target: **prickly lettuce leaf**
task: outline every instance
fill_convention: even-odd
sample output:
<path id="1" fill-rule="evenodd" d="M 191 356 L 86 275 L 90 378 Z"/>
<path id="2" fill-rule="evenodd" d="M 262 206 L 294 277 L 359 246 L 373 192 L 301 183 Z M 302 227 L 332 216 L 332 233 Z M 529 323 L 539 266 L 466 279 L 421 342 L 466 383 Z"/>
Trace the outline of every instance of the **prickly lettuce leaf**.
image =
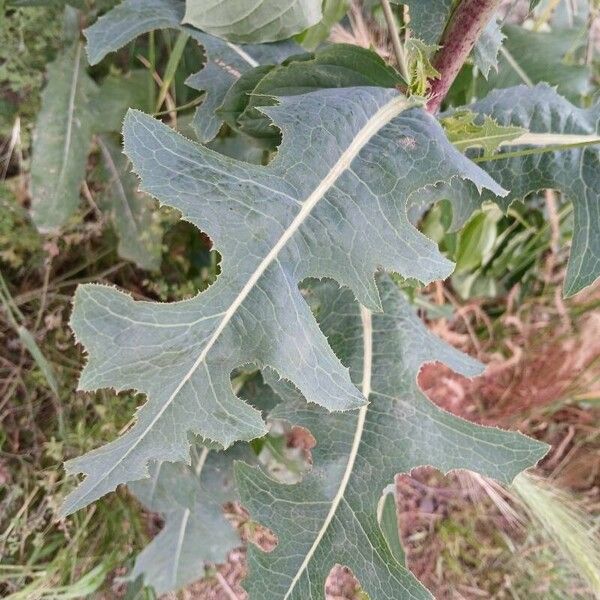
<path id="1" fill-rule="evenodd" d="M 336 563 L 350 567 L 369 597 L 390 600 L 431 597 L 404 565 L 396 542 L 383 532 L 377 511 L 381 497 L 397 472 L 405 472 L 422 465 L 431 465 L 441 470 L 470 469 L 508 483 L 522 470 L 537 463 L 548 447 L 523 435 L 470 424 L 434 406 L 417 387 L 416 377 L 424 362 L 442 361 L 463 375 L 472 376 L 482 371 L 479 363 L 441 342 L 426 329 L 395 284 L 386 276 L 378 277 L 384 313 L 372 314 L 358 306 L 349 290 L 340 289 L 332 282 L 313 283 L 308 294 L 321 326 L 344 363 L 350 367 L 353 381 L 369 396 L 370 404 L 357 412 L 330 414 L 320 409 L 308 409 L 306 403 L 292 396 L 273 410 L 270 417 L 307 428 L 317 440 L 312 453 L 313 469 L 298 485 L 287 485 L 274 481 L 263 470 L 239 463 L 234 467 L 242 502 L 254 520 L 271 529 L 278 538 L 278 546 L 267 554 L 254 547 L 249 548 L 249 575 L 244 585 L 252 599 L 324 599 L 325 578 Z"/>
<path id="2" fill-rule="evenodd" d="M 322 17 L 321 6 L 323 0 L 256 0 L 249 5 L 246 0 L 186 0 L 184 22 L 213 35 L 236 43 L 261 43 L 285 40 L 319 23 Z"/>
<path id="3" fill-rule="evenodd" d="M 82 45 L 76 43 L 60 54 L 48 68 L 48 83 L 42 95 L 42 105 L 34 131 L 31 173 L 32 219 L 40 230 L 46 232 L 56 232 L 78 207 L 80 187 L 85 175 L 86 160 L 90 147 L 95 119 L 92 103 L 97 91 L 96 85 L 86 73 Z"/>
<path id="4" fill-rule="evenodd" d="M 600 134 L 599 126 L 600 103 L 588 109 L 579 109 L 544 83 L 531 88 L 524 86 L 494 91 L 484 99 L 469 106 L 469 110 L 477 114 L 481 123 L 487 116 L 495 119 L 500 126 L 526 127 L 530 137 L 524 136 L 502 145 L 499 153 L 491 157 L 482 157 L 479 163 L 493 178 L 511 192 L 499 203 L 505 208 L 514 200 L 522 199 L 530 193 L 546 188 L 557 189 L 573 202 L 574 216 L 573 241 L 563 290 L 568 297 L 593 283 L 600 275 Z M 591 145 L 562 149 L 561 146 L 581 142 Z M 522 150 L 534 152 L 523 156 L 511 156 Z M 531 143 L 523 143 L 525 138 Z"/>
<path id="5" fill-rule="evenodd" d="M 160 462 L 151 466 L 149 479 L 133 482 L 128 487 L 149 510 L 160 514 L 165 520 L 165 526 L 137 557 L 129 579 L 134 580 L 141 576 L 145 584 L 151 586 L 158 595 L 175 590 L 200 578 L 206 563 L 216 563 L 225 561 L 229 552 L 241 543 L 238 535 L 223 515 L 223 504 L 239 499 L 233 477 L 233 461 L 237 459 L 248 460 L 248 452 L 237 446 L 226 452 L 221 452 L 198 446 L 198 458 L 191 467 L 183 463 Z"/>
<path id="6" fill-rule="evenodd" d="M 226 447 L 236 440 L 250 440 L 266 433 L 260 413 L 238 398 L 232 391 L 229 374 L 240 365 L 270 366 L 297 386 L 308 401 L 330 410 L 352 410 L 365 402 L 321 333 L 296 285 L 307 276 L 331 277 L 352 289 L 362 304 L 377 311 L 381 305 L 373 274 L 379 267 L 427 282 L 449 275 L 453 265 L 439 253 L 436 246 L 409 223 L 405 209 L 411 196 L 439 181 L 468 180 L 473 187 L 501 194 L 505 191 L 450 144 L 435 119 L 394 91 L 380 88 L 344 88 L 282 98 L 278 106 L 263 109 L 283 131 L 283 141 L 276 158 L 266 167 L 237 162 L 188 140 L 155 119 L 136 111 L 129 112 L 124 128 L 125 150 L 142 182 L 142 190 L 180 211 L 183 217 L 208 234 L 222 255 L 222 274 L 207 291 L 188 301 L 165 304 L 135 301 L 128 295 L 107 286 L 85 285 L 77 290 L 70 324 L 90 356 L 78 384 L 84 391 L 105 387 L 137 390 L 147 395 L 148 401 L 138 412 L 136 424 L 119 439 L 67 464 L 68 472 L 87 474 L 85 481 L 68 498 L 64 508 L 69 513 L 114 489 L 119 484 L 147 476 L 147 464 L 153 460 L 188 460 L 188 432 L 197 433 Z"/>
<path id="7" fill-rule="evenodd" d="M 498 71 L 498 55 L 506 36 L 501 30 L 496 19 L 491 19 L 482 32 L 473 49 L 473 59 L 483 76 L 487 79 L 491 70 Z"/>
<path id="8" fill-rule="evenodd" d="M 198 32 L 196 37 L 203 47 L 206 55 L 206 62 L 202 70 L 188 77 L 185 84 L 206 94 L 202 103 L 196 111 L 192 124 L 200 141 L 206 142 L 214 138 L 223 122 L 223 117 L 215 113 L 223 101 L 230 88 L 246 74 L 251 73 L 262 65 L 268 65 L 282 61 L 290 55 L 297 52 L 301 49 L 293 42 L 285 42 L 269 44 L 237 46 L 223 42 L 223 40 Z"/>

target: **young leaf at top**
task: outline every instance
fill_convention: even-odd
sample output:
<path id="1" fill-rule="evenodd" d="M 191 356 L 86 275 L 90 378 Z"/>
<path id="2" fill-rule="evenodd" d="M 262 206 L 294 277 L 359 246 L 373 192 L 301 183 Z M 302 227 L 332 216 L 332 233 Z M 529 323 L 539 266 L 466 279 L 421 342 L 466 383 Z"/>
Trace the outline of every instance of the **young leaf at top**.
<path id="1" fill-rule="evenodd" d="M 468 109 L 478 115 L 479 124 L 490 116 L 502 127 L 525 127 L 529 133 L 501 145 L 499 154 L 477 159 L 480 165 L 497 181 L 511 192 L 498 203 L 505 209 L 514 200 L 522 199 L 532 192 L 547 188 L 560 190 L 573 202 L 574 214 L 573 241 L 563 290 L 568 297 L 592 284 L 600 275 L 600 102 L 588 109 L 578 108 L 562 97 L 552 88 L 542 83 L 531 88 L 523 86 L 495 91 L 482 100 L 470 105 Z"/>
<path id="2" fill-rule="evenodd" d="M 200 141 L 207 142 L 215 137 L 223 121 L 214 115 L 215 110 L 221 103 L 228 89 L 244 72 L 263 63 L 275 63 L 302 49 L 292 42 L 239 46 L 207 34 L 193 27 L 181 24 L 184 14 L 184 3 L 180 0 L 125 0 L 99 19 L 84 32 L 88 41 L 87 50 L 91 64 L 96 64 L 110 52 L 115 51 L 144 33 L 158 29 L 168 28 L 186 32 L 204 48 L 206 61 L 202 70 L 190 76 L 186 82 L 190 87 L 205 92 L 205 96 L 201 105 L 197 109 L 193 125 Z"/>
<path id="3" fill-rule="evenodd" d="M 130 171 L 129 162 L 122 152 L 120 145 L 108 135 L 101 135 L 96 137 L 101 155 L 101 170 L 105 184 L 104 191 L 99 200 L 99 204 L 104 214 L 109 214 L 119 239 L 118 252 L 120 256 L 135 263 L 143 269 L 154 270 L 160 268 L 162 231 L 158 213 L 154 210 L 150 199 L 137 191 L 137 179 Z"/>
<path id="4" fill-rule="evenodd" d="M 321 5 L 323 0 L 254 0 L 250 5 L 242 0 L 185 0 L 186 9 L 183 22 L 190 24 L 206 32 L 233 42 L 244 43 L 262 43 L 283 40 L 291 37 L 318 23 L 322 19 Z"/>
<path id="5" fill-rule="evenodd" d="M 316 600 L 325 598 L 325 579 L 336 562 L 349 567 L 372 599 L 387 600 L 432 598 L 405 566 L 395 544 L 389 546 L 378 519 L 378 507 L 382 494 L 398 472 L 409 472 L 418 466 L 431 465 L 441 470 L 470 469 L 508 484 L 521 470 L 534 465 L 547 452 L 548 446 L 519 434 L 475 425 L 436 408 L 419 389 L 415 378 L 424 362 L 441 361 L 467 377 L 480 373 L 480 364 L 445 344 L 427 330 L 396 286 L 386 275 L 378 278 L 384 313 L 372 315 L 354 301 L 352 293 L 329 282 L 317 283 L 309 288 L 322 329 L 371 403 L 358 412 L 331 414 L 307 406 L 293 397 L 275 408 L 270 416 L 308 429 L 317 441 L 312 451 L 313 469 L 299 484 L 287 485 L 274 481 L 262 470 L 237 462 L 235 470 L 242 502 L 254 520 L 271 529 L 278 538 L 278 546 L 269 554 L 249 546 L 249 575 L 244 584 L 250 598 L 265 600 Z"/>
<path id="6" fill-rule="evenodd" d="M 158 595 L 176 590 L 200 578 L 205 564 L 222 562 L 226 560 L 228 552 L 240 544 L 239 536 L 223 515 L 223 504 L 239 499 L 233 476 L 233 461 L 237 459 L 248 460 L 249 453 L 237 447 L 225 452 L 210 450 L 206 447 L 199 447 L 199 460 L 193 467 L 180 463 L 163 462 L 151 467 L 150 478 L 127 485 L 137 498 L 151 511 L 160 513 L 166 519 L 164 528 L 137 557 L 133 569 L 128 578 L 135 581 L 141 574 L 145 584 L 151 586 Z"/>
<path id="7" fill-rule="evenodd" d="M 260 413 L 233 394 L 229 374 L 240 365 L 270 366 L 297 386 L 307 400 L 331 410 L 352 410 L 365 402 L 325 340 L 296 285 L 307 276 L 331 277 L 352 289 L 361 304 L 378 311 L 381 303 L 372 273 L 381 268 L 426 282 L 449 275 L 453 265 L 438 252 L 436 244 L 419 233 L 409 222 L 405 210 L 410 197 L 428 186 L 455 178 L 471 180 L 473 187 L 502 195 L 505 191 L 449 143 L 437 121 L 395 91 L 381 88 L 344 88 L 282 98 L 278 106 L 263 109 L 283 131 L 283 142 L 275 159 L 266 167 L 237 162 L 190 141 L 157 120 L 132 110 L 124 125 L 125 150 L 142 182 L 143 190 L 180 211 L 182 216 L 209 235 L 222 255 L 222 274 L 209 289 L 188 301 L 165 304 L 133 301 L 132 297 L 107 286 L 84 285 L 76 292 L 71 323 L 77 338 L 90 354 L 80 378 L 80 389 L 91 390 L 103 387 L 138 390 L 149 397 L 134 426 L 118 440 L 66 464 L 69 472 L 87 474 L 85 481 L 66 499 L 65 512 L 73 512 L 125 482 L 146 477 L 149 460 L 188 460 L 188 432 L 197 433 L 226 447 L 236 440 L 250 440 L 266 433 Z"/>
<path id="8" fill-rule="evenodd" d="M 85 174 L 86 161 L 92 137 L 94 114 L 91 103 L 98 89 L 85 70 L 85 60 L 81 44 L 76 43 L 60 54 L 48 68 L 48 83 L 42 95 L 42 105 L 34 132 L 31 172 L 32 219 L 41 231 L 50 232 L 57 230 L 78 207 L 80 186 Z"/>
<path id="9" fill-rule="evenodd" d="M 455 0 L 390 0 L 394 3 L 408 6 L 410 19 L 408 25 L 413 36 L 423 41 L 428 45 L 437 45 L 456 4 Z M 475 44 L 473 51 L 473 60 L 485 77 L 489 75 L 490 69 L 498 69 L 498 56 L 504 37 L 496 20 L 490 21 Z"/>

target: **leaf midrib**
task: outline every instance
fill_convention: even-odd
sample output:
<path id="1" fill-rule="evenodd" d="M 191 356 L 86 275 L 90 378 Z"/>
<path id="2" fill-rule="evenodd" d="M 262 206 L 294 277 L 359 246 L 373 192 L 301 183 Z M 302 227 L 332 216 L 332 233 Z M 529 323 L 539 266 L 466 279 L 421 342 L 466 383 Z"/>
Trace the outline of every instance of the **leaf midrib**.
<path id="1" fill-rule="evenodd" d="M 356 427 L 350 452 L 345 470 L 337 491 L 331 503 L 330 509 L 314 541 L 292 580 L 283 599 L 287 600 L 309 564 L 334 517 L 342 500 L 345 500 L 346 489 L 353 471 L 361 441 L 368 409 L 368 405 L 364 405 L 358 412 Z M 361 305 L 360 309 L 363 334 L 363 367 L 361 391 L 367 400 L 371 392 L 373 347 L 372 334 L 372 315 L 370 311 Z"/>
<path id="2" fill-rule="evenodd" d="M 63 151 L 61 167 L 59 175 L 57 188 L 61 187 L 65 175 L 71 146 L 72 140 L 73 125 L 75 106 L 75 100 L 78 84 L 81 61 L 80 59 L 82 44 L 78 42 L 75 57 L 75 65 L 71 82 L 67 114 L 67 123 L 65 135 L 65 143 Z"/>

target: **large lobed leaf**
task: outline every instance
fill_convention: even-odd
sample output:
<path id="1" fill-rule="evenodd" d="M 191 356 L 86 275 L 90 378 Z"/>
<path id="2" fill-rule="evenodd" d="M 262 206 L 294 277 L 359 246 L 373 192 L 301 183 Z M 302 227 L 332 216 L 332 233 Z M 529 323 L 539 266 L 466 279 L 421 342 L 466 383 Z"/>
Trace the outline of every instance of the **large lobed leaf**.
<path id="1" fill-rule="evenodd" d="M 192 25 L 213 35 L 235 42 L 247 43 L 252 42 L 269 42 L 287 39 L 318 23 L 322 16 L 321 8 L 322 0 L 251 0 L 186 0 L 186 8 L 184 22 Z"/>
<path id="2" fill-rule="evenodd" d="M 559 190 L 573 202 L 574 212 L 573 241 L 564 286 L 565 295 L 572 295 L 595 282 L 600 274 L 600 103 L 588 109 L 577 108 L 546 84 L 539 84 L 532 88 L 523 86 L 493 91 L 486 98 L 467 107 L 479 116 L 480 121 L 490 116 L 502 126 L 524 127 L 530 134 L 502 144 L 500 153 L 492 157 L 481 157 L 479 164 L 497 181 L 511 192 L 499 203 L 505 208 L 514 200 L 522 199 L 530 193 L 547 188 Z M 570 148 L 560 147 L 574 143 L 591 144 Z"/>
<path id="3" fill-rule="evenodd" d="M 381 303 L 372 273 L 381 267 L 426 282 L 449 275 L 453 264 L 439 254 L 436 245 L 409 224 L 406 207 L 412 195 L 429 186 L 458 178 L 501 195 L 505 191 L 447 141 L 437 121 L 393 90 L 377 88 L 350 88 L 318 92 L 281 99 L 279 106 L 264 109 L 283 131 L 283 141 L 276 159 L 266 167 L 240 163 L 187 140 L 163 124 L 137 111 L 129 112 L 124 128 L 125 150 L 142 180 L 142 189 L 175 209 L 210 236 L 223 256 L 221 274 L 213 286 L 192 300 L 168 304 L 134 302 L 130 296 L 105 286 L 88 285 L 77 288 L 71 324 L 90 356 L 80 378 L 80 389 L 91 390 L 102 387 L 133 388 L 148 395 L 148 402 L 139 412 L 136 424 L 120 439 L 67 464 L 69 472 L 84 472 L 88 477 L 66 501 L 65 510 L 70 513 L 128 481 L 146 477 L 149 460 L 188 460 L 188 432 L 195 432 L 226 447 L 236 440 L 250 440 L 266 433 L 260 413 L 232 394 L 230 372 L 242 364 L 268 365 L 295 384 L 307 400 L 331 410 L 349 410 L 365 402 L 322 335 L 296 285 L 307 276 L 330 277 L 351 288 L 362 305 L 378 311 Z"/>
<path id="4" fill-rule="evenodd" d="M 55 232 L 74 211 L 78 204 L 80 187 L 85 174 L 86 161 L 92 137 L 94 120 L 92 104 L 97 88 L 85 70 L 85 61 L 81 44 L 76 43 L 60 54 L 48 68 L 48 83 L 42 95 L 42 107 L 35 127 L 31 168 L 32 219 L 40 231 Z"/>
<path id="5" fill-rule="evenodd" d="M 316 439 L 312 471 L 296 486 L 276 482 L 262 470 L 237 462 L 235 470 L 242 501 L 256 521 L 270 528 L 278 538 L 278 545 L 270 554 L 249 547 L 249 575 L 244 584 L 251 598 L 312 600 L 324 599 L 325 578 L 336 562 L 350 567 L 371 598 L 391 600 L 431 597 L 398 558 L 402 558 L 395 545 L 390 549 L 378 520 L 378 504 L 386 486 L 393 482 L 394 475 L 427 464 L 442 470 L 470 469 L 508 483 L 522 470 L 536 463 L 547 451 L 546 445 L 517 434 L 470 424 L 434 406 L 418 388 L 416 377 L 423 362 L 441 361 L 468 377 L 480 373 L 480 364 L 438 340 L 425 327 L 396 286 L 386 275 L 378 279 L 384 313 L 372 315 L 354 300 L 351 291 L 340 289 L 331 281 L 312 285 L 311 295 L 321 327 L 371 403 L 358 412 L 331 414 L 319 409 L 310 409 L 293 395 L 273 410 L 270 417 L 308 428 Z M 277 387 L 284 396 L 285 388 Z"/>

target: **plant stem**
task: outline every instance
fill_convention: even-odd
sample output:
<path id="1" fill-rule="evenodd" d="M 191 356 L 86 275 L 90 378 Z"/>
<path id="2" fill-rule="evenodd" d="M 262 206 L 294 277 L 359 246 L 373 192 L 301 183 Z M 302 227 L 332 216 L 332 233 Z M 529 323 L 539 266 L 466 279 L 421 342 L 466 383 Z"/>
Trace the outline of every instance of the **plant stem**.
<path id="1" fill-rule="evenodd" d="M 381 4 L 394 50 L 400 72 L 407 85 L 410 86 L 410 74 L 408 69 L 406 56 L 400 38 L 395 18 L 390 5 L 389 0 L 381 0 Z"/>
<path id="2" fill-rule="evenodd" d="M 433 113 L 438 110 L 450 87 L 466 60 L 479 36 L 500 5 L 501 0 L 461 0 L 450 17 L 440 41 L 441 46 L 433 58 L 432 65 L 440 74 L 439 78 L 432 78 L 430 96 L 427 106 L 427 110 Z"/>

